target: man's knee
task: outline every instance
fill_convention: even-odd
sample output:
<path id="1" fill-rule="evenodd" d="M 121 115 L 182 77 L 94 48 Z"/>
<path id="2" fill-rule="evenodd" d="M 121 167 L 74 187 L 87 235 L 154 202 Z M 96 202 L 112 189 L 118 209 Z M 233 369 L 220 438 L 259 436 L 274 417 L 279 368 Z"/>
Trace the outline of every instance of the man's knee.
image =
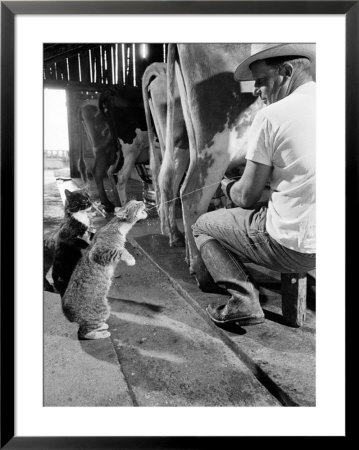
<path id="1" fill-rule="evenodd" d="M 195 238 L 196 236 L 200 232 L 201 226 L 200 224 L 202 223 L 200 221 L 201 215 L 192 226 L 191 225 L 193 235 L 194 235 Z"/>
<path id="2" fill-rule="evenodd" d="M 206 220 L 202 217 L 207 214 L 204 214 L 200 216 L 192 226 L 192 231 L 194 238 L 197 244 L 197 242 L 199 237 L 203 235 L 207 235 L 208 233 L 207 227 L 205 226 L 206 222 Z"/>
<path id="3" fill-rule="evenodd" d="M 205 213 L 198 217 L 198 218 L 194 224 L 193 223 L 192 228 L 194 236 L 202 233 L 206 233 L 208 230 L 208 226 L 207 226 L 209 221 L 208 216 L 211 214 L 209 213 Z"/>
<path id="4" fill-rule="evenodd" d="M 210 231 L 210 227 L 206 226 L 208 225 L 208 220 L 207 216 L 211 213 L 204 213 L 206 214 L 202 214 L 192 226 L 192 231 L 196 245 L 199 251 L 200 250 L 201 250 L 202 245 L 209 240 L 213 238 Z"/>

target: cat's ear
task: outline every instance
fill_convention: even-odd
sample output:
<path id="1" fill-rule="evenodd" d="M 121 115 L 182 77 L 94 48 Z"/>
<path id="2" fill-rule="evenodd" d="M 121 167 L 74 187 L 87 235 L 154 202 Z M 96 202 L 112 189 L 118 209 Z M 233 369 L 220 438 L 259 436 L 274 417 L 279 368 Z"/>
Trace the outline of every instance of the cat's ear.
<path id="1" fill-rule="evenodd" d="M 67 199 L 71 198 L 72 194 L 72 192 L 67 189 L 66 188 L 64 192 L 65 194 Z"/>
<path id="2" fill-rule="evenodd" d="M 118 218 L 123 220 L 127 220 L 127 212 L 126 207 L 115 207 L 114 215 Z"/>

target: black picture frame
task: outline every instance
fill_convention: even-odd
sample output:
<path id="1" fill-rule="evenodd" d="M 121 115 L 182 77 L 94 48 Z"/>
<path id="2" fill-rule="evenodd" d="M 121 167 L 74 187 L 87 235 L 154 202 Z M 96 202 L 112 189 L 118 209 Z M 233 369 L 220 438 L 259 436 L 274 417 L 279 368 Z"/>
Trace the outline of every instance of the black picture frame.
<path id="1" fill-rule="evenodd" d="M 14 26 L 15 16 L 19 14 L 195 14 L 337 14 L 345 15 L 346 24 L 346 273 L 346 296 L 353 291 L 356 265 L 350 264 L 350 256 L 354 249 L 347 244 L 355 242 L 354 235 L 355 220 L 349 220 L 349 206 L 358 204 L 358 147 L 359 135 L 357 131 L 358 123 L 359 93 L 358 83 L 359 77 L 359 1 L 191 1 L 67 1 L 1 1 L 1 254 L 1 438 L 0 447 L 8 449 L 89 449 L 196 448 L 229 444 L 229 440 L 238 438 L 174 437 L 29 437 L 14 435 L 15 410 L 14 401 L 14 229 L 15 222 L 14 213 L 14 61 Z"/>

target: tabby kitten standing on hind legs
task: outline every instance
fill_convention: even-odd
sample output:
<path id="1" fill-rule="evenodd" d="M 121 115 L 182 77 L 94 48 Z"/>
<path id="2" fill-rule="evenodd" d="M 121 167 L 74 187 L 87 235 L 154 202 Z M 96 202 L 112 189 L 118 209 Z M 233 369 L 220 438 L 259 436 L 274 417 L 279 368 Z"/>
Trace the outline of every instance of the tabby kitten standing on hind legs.
<path id="1" fill-rule="evenodd" d="M 125 248 L 126 235 L 136 222 L 147 217 L 144 202 L 132 200 L 123 207 L 115 209 L 115 217 L 106 225 L 97 232 L 93 240 L 76 267 L 72 275 L 65 293 L 62 299 L 62 305 L 63 311 L 68 320 L 79 324 L 78 339 L 99 339 L 111 336 L 106 322 L 110 314 L 110 309 L 107 298 L 115 268 L 120 259 L 128 265 L 135 265 L 135 260 Z"/>

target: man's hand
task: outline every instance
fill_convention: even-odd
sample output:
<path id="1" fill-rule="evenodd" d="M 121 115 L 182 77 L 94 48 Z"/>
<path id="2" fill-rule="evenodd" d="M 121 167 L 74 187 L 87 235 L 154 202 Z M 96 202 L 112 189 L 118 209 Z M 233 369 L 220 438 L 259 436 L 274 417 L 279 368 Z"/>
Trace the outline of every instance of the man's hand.
<path id="1" fill-rule="evenodd" d="M 227 196 L 230 188 L 231 192 L 231 201 L 237 206 L 244 208 L 251 208 L 261 199 L 265 186 L 268 181 L 273 167 L 247 160 L 245 169 L 241 179 L 231 185 L 227 184 Z"/>

